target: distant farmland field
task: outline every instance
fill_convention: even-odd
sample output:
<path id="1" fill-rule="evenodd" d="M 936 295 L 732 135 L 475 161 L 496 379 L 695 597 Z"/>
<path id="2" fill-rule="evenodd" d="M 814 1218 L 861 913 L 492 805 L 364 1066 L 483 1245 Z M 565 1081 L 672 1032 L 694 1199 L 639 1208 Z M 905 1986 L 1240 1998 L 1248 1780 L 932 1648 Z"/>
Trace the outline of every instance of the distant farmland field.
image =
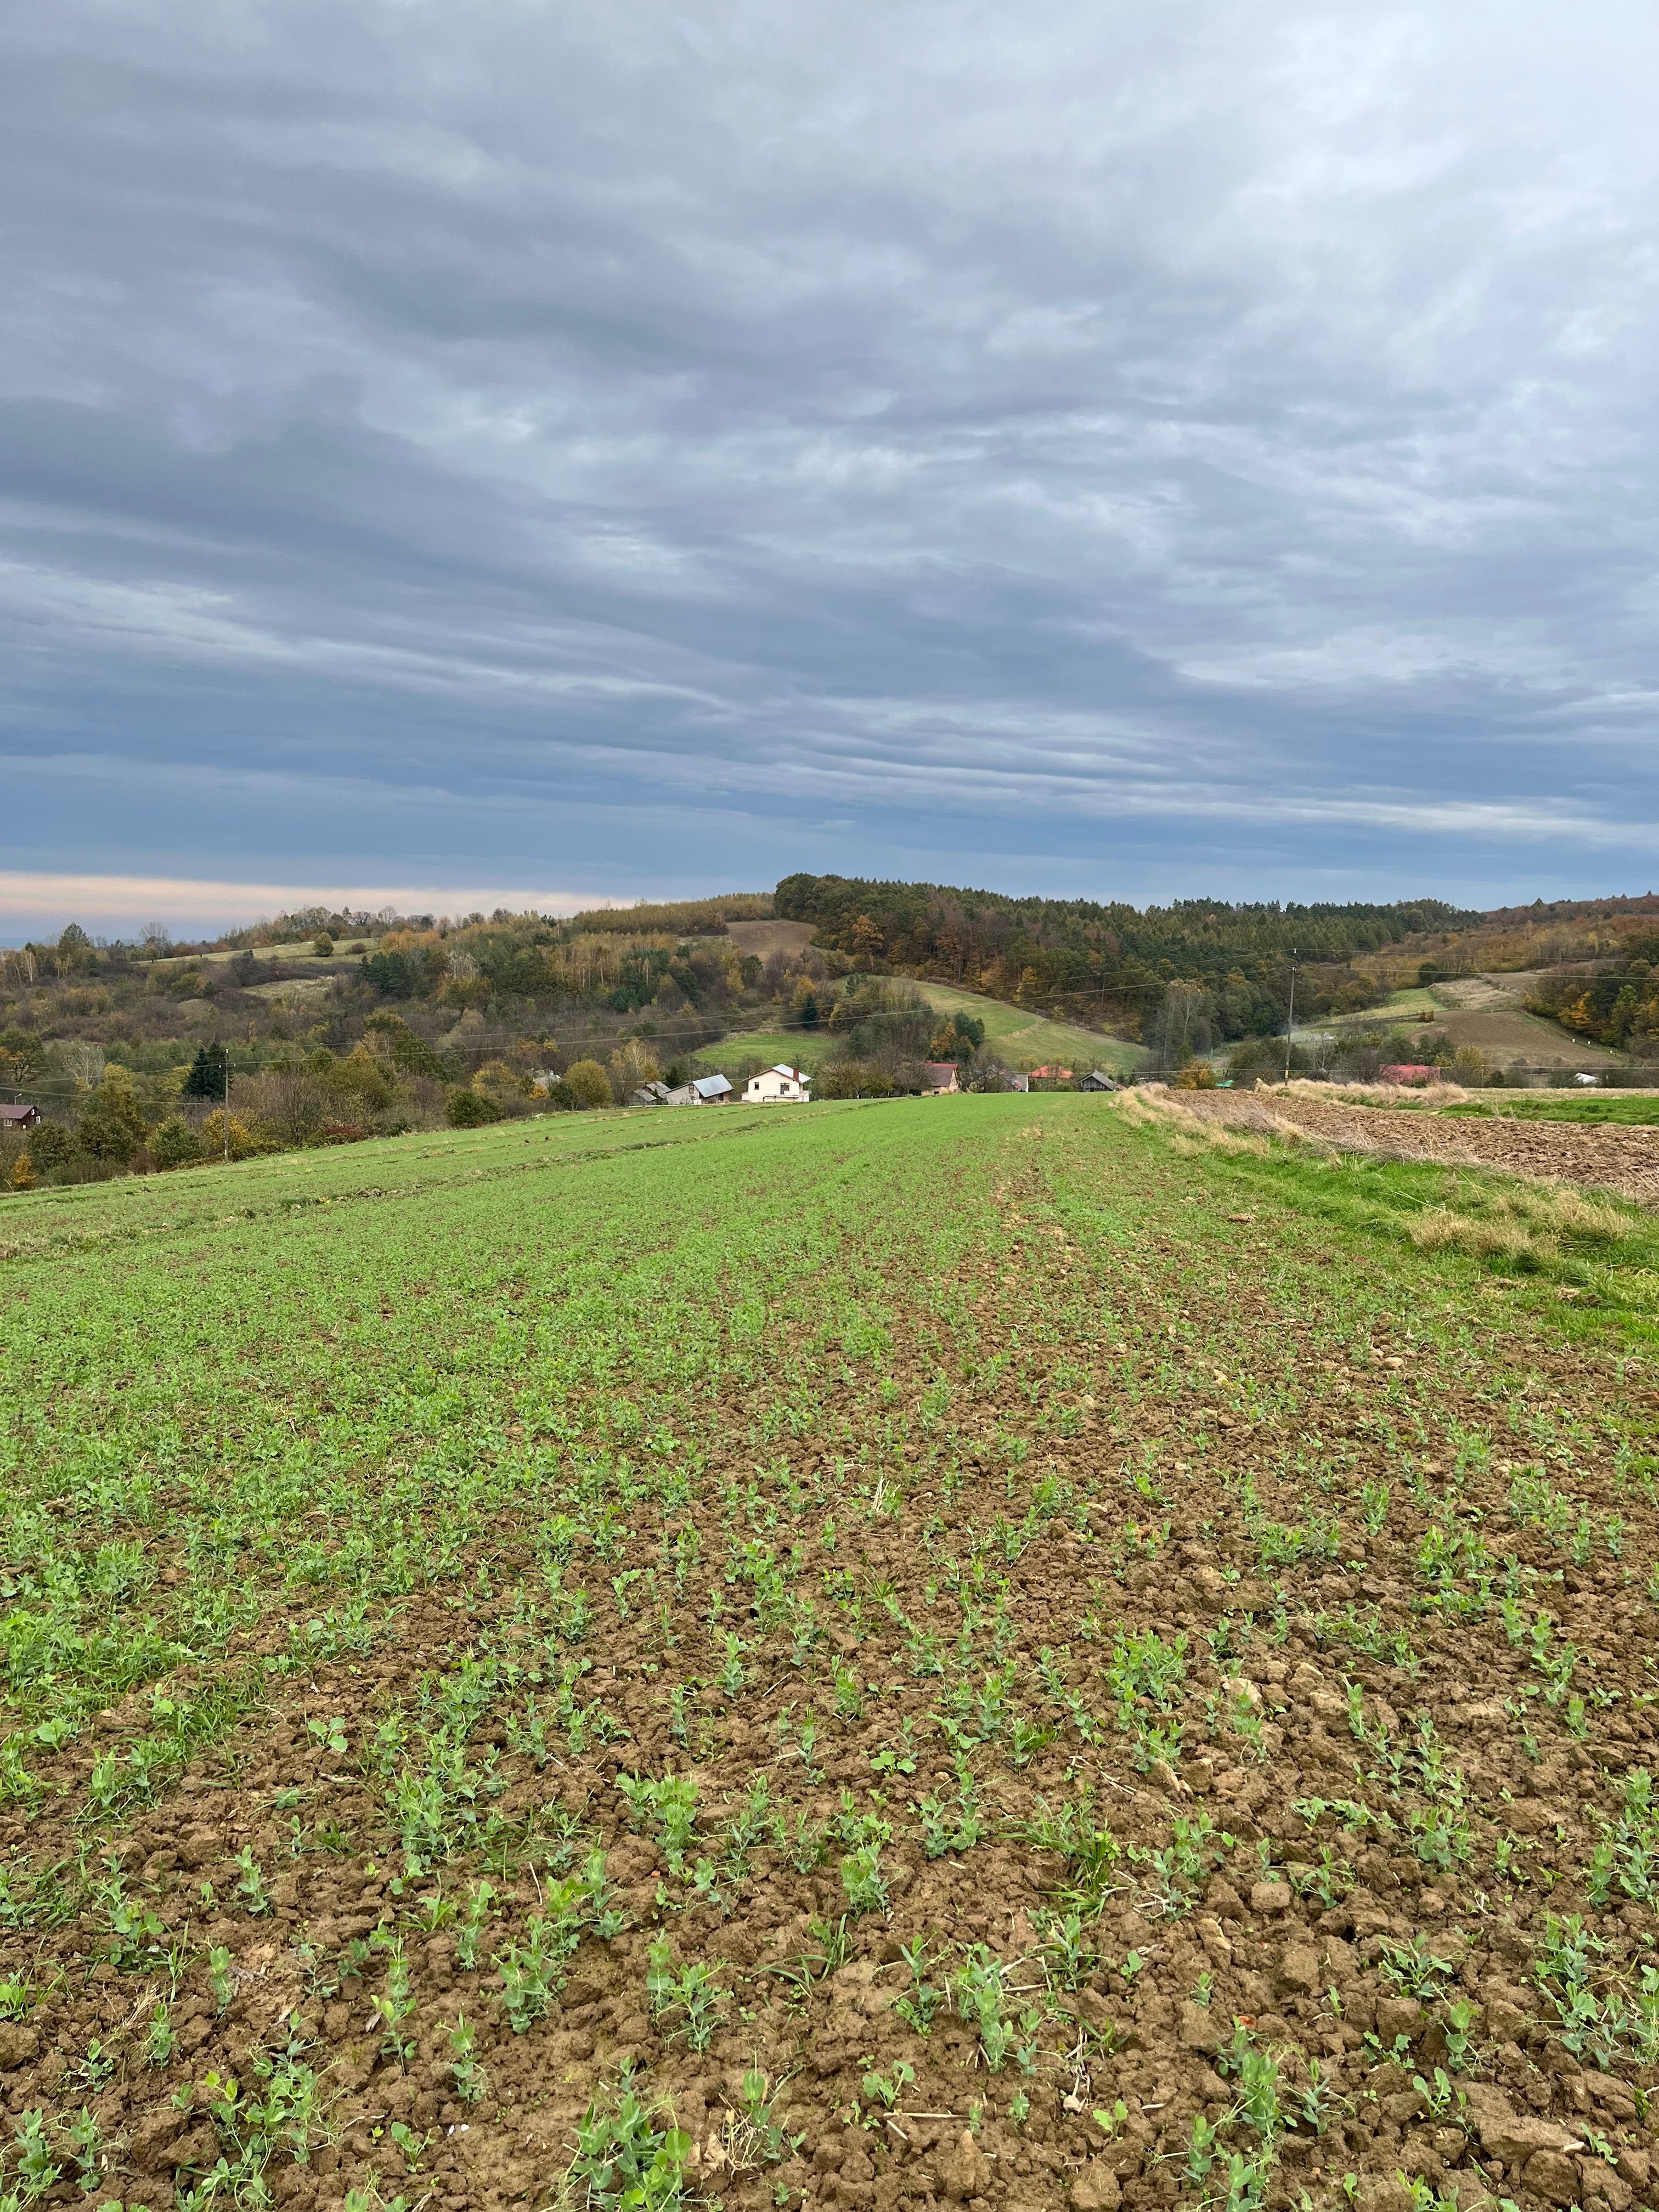
<path id="1" fill-rule="evenodd" d="M 1589 1068 L 1620 1064 L 1622 1056 L 1595 1043 L 1574 1038 L 1556 1024 L 1525 1012 L 1510 984 L 1529 983 L 1534 978 L 1480 978 L 1395 993 L 1387 1006 L 1344 1017 L 1329 1026 L 1348 1035 L 1376 1028 L 1391 1018 L 1415 1021 L 1425 1015 L 1458 1046 L 1474 1046 L 1497 1063 L 1546 1068 L 1580 1066 Z"/>
<path id="2" fill-rule="evenodd" d="M 1476 1047 L 1494 1060 L 1542 1067 L 1581 1066 L 1587 1068 L 1620 1064 L 1621 1056 L 1590 1042 L 1571 1038 L 1555 1024 L 1522 1012 L 1466 1011 L 1452 1009 L 1437 1019 L 1455 1044 Z"/>
<path id="3" fill-rule="evenodd" d="M 814 923 L 767 919 L 729 923 L 726 934 L 743 952 L 763 958 L 778 951 L 794 957 L 810 946 L 817 930 Z"/>

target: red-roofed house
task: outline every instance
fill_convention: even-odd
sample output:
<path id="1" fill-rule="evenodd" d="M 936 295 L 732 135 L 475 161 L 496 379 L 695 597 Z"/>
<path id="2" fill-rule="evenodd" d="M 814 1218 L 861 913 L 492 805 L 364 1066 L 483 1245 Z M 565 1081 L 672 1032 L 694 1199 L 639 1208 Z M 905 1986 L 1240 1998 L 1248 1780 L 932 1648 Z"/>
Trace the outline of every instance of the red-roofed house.
<path id="1" fill-rule="evenodd" d="M 924 1070 L 928 1092 L 933 1096 L 957 1092 L 960 1088 L 957 1066 L 955 1062 L 926 1064 Z"/>

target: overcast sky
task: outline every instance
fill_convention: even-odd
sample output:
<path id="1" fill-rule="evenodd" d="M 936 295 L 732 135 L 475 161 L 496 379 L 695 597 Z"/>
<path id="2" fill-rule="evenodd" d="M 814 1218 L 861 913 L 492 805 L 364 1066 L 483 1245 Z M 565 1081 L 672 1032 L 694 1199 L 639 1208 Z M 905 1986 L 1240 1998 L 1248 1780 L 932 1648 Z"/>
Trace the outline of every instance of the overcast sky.
<path id="1" fill-rule="evenodd" d="M 548 902 L 762 885 L 801 866 L 1123 897 L 1446 896 L 1478 903 L 1655 883 L 1659 21 L 1650 0 L 1430 0 L 1425 5 L 1084 0 L 1016 7 L 861 0 L 56 0 L 8 12 L 0 59 L 0 933 L 65 915 L 190 919 L 316 890 Z"/>

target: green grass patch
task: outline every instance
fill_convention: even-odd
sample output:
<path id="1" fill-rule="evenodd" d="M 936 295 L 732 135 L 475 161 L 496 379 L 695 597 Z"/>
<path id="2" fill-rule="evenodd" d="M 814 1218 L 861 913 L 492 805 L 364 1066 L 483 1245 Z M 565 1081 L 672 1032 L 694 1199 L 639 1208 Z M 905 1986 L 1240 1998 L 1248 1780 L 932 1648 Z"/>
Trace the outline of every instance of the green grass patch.
<path id="1" fill-rule="evenodd" d="M 1352 1026 L 1373 1025 L 1395 1019 L 1413 1020 L 1425 1014 L 1437 1016 L 1447 1011 L 1446 1006 L 1431 988 L 1416 987 L 1393 992 L 1388 999 L 1374 1006 L 1328 1018 L 1322 1026 L 1334 1030 Z"/>
<path id="2" fill-rule="evenodd" d="M 716 1043 L 701 1048 L 691 1056 L 696 1065 L 703 1071 L 726 1071 L 747 1060 L 758 1060 L 763 1066 L 786 1062 L 808 1071 L 817 1071 L 836 1041 L 828 1030 L 771 1030 L 752 1032 L 735 1032 Z"/>
<path id="3" fill-rule="evenodd" d="M 1610 1322 L 1646 1341 L 1659 1336 L 1659 1217 L 1603 1192 L 1586 1193 L 1470 1167 L 1380 1159 L 1369 1154 L 1327 1152 L 1290 1140 L 1212 1131 L 1197 1139 L 1170 1125 L 1174 1143 L 1233 1200 L 1271 1200 L 1347 1233 L 1371 1267 L 1389 1247 L 1390 1267 L 1399 1267 L 1404 1253 L 1471 1307 L 1494 1291 L 1536 1307 L 1553 1322 L 1579 1327 Z"/>
<path id="4" fill-rule="evenodd" d="M 1659 1125 L 1659 1095 L 1634 1092 L 1504 1097 L 1501 1102 L 1480 1100 L 1450 1105 L 1442 1109 L 1448 1117 L 1522 1120 L 1571 1123 L 1586 1126 L 1621 1126 L 1641 1127 Z"/>

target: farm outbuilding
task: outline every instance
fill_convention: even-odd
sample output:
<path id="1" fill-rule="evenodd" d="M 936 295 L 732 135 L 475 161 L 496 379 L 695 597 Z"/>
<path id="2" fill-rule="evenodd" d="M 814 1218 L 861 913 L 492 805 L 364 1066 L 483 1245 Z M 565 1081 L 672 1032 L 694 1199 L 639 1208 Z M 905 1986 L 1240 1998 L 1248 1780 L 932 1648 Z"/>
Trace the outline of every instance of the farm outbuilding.
<path id="1" fill-rule="evenodd" d="M 732 1093 L 732 1085 L 722 1073 L 696 1079 L 670 1091 L 662 1103 L 671 1105 L 701 1105 L 723 1103 Z"/>

